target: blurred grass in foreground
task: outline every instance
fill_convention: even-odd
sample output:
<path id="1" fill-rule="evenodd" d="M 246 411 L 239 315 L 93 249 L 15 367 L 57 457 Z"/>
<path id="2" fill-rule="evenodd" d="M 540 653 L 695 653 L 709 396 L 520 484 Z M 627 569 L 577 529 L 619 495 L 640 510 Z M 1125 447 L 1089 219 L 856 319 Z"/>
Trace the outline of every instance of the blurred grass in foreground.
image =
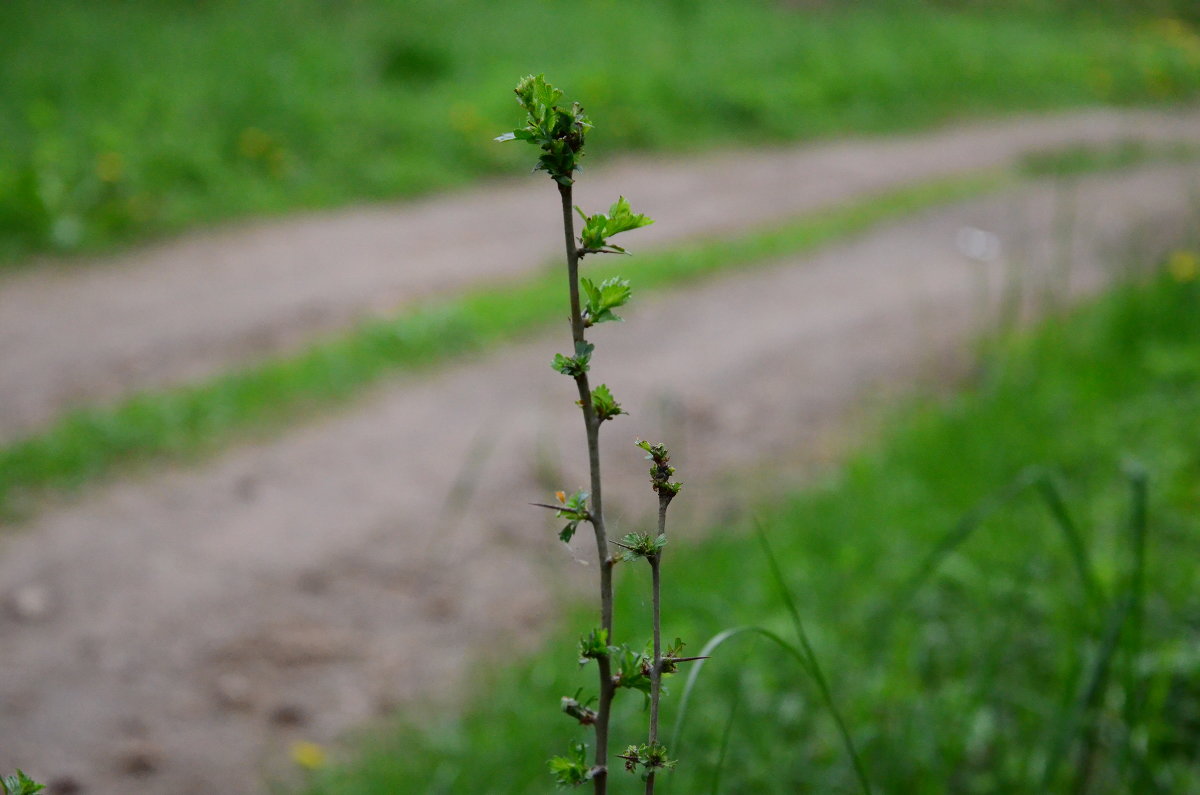
<path id="1" fill-rule="evenodd" d="M 829 5 L 699 0 L 646 4 L 628 0 L 465 2 L 364 0 L 350 4 L 300 0 L 283 6 L 263 0 L 62 2 L 7 1 L 0 12 L 0 266 L 42 251 L 87 251 L 211 221 L 413 195 L 515 171 L 519 154 L 490 140 L 516 119 L 510 86 L 523 73 L 545 72 L 605 121 L 592 138 L 593 149 L 675 152 L 723 144 L 754 145 L 846 133 L 891 131 L 968 116 L 1094 104 L 1165 103 L 1200 96 L 1200 35 L 1193 20 L 1176 17 L 1189 3 L 929 2 L 894 0 Z"/>
<path id="2" fill-rule="evenodd" d="M 883 438 L 859 452 L 825 481 L 758 510 L 873 784 L 882 792 L 924 793 L 1065 792 L 1078 784 L 1079 759 L 1091 743 L 1090 792 L 1191 792 L 1200 789 L 1200 604 L 1195 562 L 1200 559 L 1200 277 L 1195 253 L 1180 253 L 1163 274 L 1118 288 L 1094 304 L 988 346 L 973 386 L 951 398 L 919 402 L 892 415 Z M 556 704 L 588 679 L 570 674 L 576 637 L 560 633 L 538 657 L 483 676 L 473 700 L 460 716 L 421 717 L 360 738 L 350 760 L 315 773 L 308 792 L 347 795 L 406 792 L 522 793 L 552 791 L 543 760 L 563 750 L 574 729 Z M 679 746 L 671 749 L 683 762 L 658 782 L 667 793 L 709 793 L 727 722 L 733 720 L 719 792 L 856 792 L 852 771 L 812 686 L 788 656 L 748 637 L 726 644 L 703 672 Z M 713 528 L 702 542 L 672 542 L 664 570 L 664 631 L 687 639 L 693 652 L 718 631 L 737 624 L 761 624 L 790 638 L 790 626 L 761 552 L 744 527 Z M 1092 594 L 1056 518 L 1033 489 L 1005 488 L 1033 464 L 1052 471 L 1095 578 Z M 920 589 L 910 590 L 913 576 L 964 515 L 982 503 L 991 505 L 970 536 L 947 553 Z M 643 570 L 624 570 L 617 626 L 644 626 Z M 1139 576 L 1144 587 L 1140 628 L 1112 637 L 1114 607 Z M 1148 525 L 1141 526 L 1122 465 L 1132 457 L 1144 464 L 1149 484 Z M 677 676 L 663 707 L 669 732 L 684 680 Z M 1145 570 L 1138 569 L 1130 533 L 1145 528 Z M 644 725 L 635 699 L 626 699 L 625 725 Z M 640 782 L 618 776 L 613 792 L 640 792 Z M 1097 692 L 1086 692 L 1101 668 L 1106 675 Z M 587 626 L 591 616 L 582 613 L 565 626 Z M 634 740 L 616 729 L 615 744 Z"/>

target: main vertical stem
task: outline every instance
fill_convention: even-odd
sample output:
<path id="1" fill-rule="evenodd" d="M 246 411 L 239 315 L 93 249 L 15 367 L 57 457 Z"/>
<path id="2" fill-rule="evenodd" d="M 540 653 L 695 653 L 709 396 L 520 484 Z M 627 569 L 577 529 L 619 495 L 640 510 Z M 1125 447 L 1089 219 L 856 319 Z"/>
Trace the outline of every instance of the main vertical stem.
<path id="1" fill-rule="evenodd" d="M 607 632 L 609 644 L 613 639 L 612 563 L 610 558 L 603 515 L 598 436 L 600 423 L 593 408 L 588 377 L 585 372 L 575 377 L 585 424 L 589 459 L 591 499 L 589 512 L 597 546 L 600 575 L 601 626 Z M 615 689 L 612 681 L 610 660 L 607 655 L 597 659 L 599 675 L 599 700 L 595 725 L 596 741 L 594 792 L 598 795 L 606 794 L 609 721 L 611 705 Z M 568 270 L 572 334 L 574 343 L 584 342 L 584 324 L 580 303 L 578 273 L 579 255 L 573 230 L 573 207 L 571 186 L 557 183 L 561 199 Z"/>
<path id="2" fill-rule="evenodd" d="M 648 744 L 653 747 L 657 744 L 662 670 L 660 572 L 662 549 L 654 557 L 649 558 L 652 574 L 652 605 L 653 659 L 650 676 L 651 680 L 650 716 Z M 665 535 L 666 514 L 670 499 L 660 496 L 658 518 L 658 535 Z M 647 773 L 645 795 L 653 795 L 655 784 L 655 769 L 652 769 Z"/>

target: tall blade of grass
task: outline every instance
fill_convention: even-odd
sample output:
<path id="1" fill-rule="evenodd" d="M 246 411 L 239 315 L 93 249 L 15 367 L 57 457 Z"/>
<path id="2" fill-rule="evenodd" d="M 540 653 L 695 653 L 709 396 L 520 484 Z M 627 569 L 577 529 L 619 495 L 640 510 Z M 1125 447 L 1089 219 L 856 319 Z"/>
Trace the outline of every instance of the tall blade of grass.
<path id="1" fill-rule="evenodd" d="M 1144 596 L 1145 542 L 1148 519 L 1148 479 L 1144 468 L 1136 462 L 1130 462 L 1124 467 L 1131 489 L 1131 505 L 1128 526 L 1132 557 L 1125 592 L 1110 608 L 1097 654 L 1079 698 L 1062 720 L 1043 773 L 1043 789 L 1050 789 L 1058 771 L 1069 752 L 1076 735 L 1080 735 L 1080 750 L 1071 792 L 1082 793 L 1088 792 L 1099 739 L 1099 714 L 1108 685 L 1114 660 L 1119 651 L 1124 658 L 1124 713 L 1126 742 L 1125 759 L 1137 765 L 1139 760 L 1132 744 L 1132 735 L 1140 717 L 1136 681 L 1136 661 L 1141 649 L 1141 614 Z M 1157 784 L 1142 765 L 1138 765 L 1143 789 L 1157 789 Z"/>
<path id="2" fill-rule="evenodd" d="M 902 612 L 940 566 L 944 559 L 970 538 L 978 527 L 996 511 L 1025 489 L 1038 482 L 1045 471 L 1040 467 L 1035 466 L 1024 469 L 1010 482 L 982 500 L 965 513 L 939 541 L 899 589 L 896 595 L 882 613 L 874 617 L 875 633 L 882 638 L 889 637 L 891 621 Z"/>
<path id="3" fill-rule="evenodd" d="M 747 633 L 754 633 L 770 639 L 794 657 L 807 672 L 807 661 L 793 648 L 777 635 L 761 627 L 748 625 L 724 629 L 709 640 L 698 653 L 699 659 L 691 665 L 680 700 L 670 745 L 671 750 L 677 750 L 693 692 L 702 670 L 713 653 L 728 641 Z"/>
<path id="4" fill-rule="evenodd" d="M 1098 613 L 1102 611 L 1105 600 L 1103 593 L 1090 562 L 1086 546 L 1066 506 L 1061 487 L 1056 478 L 1047 471 L 1037 482 L 1037 492 L 1045 504 L 1052 518 L 1063 533 L 1082 586 L 1089 602 Z"/>
<path id="5" fill-rule="evenodd" d="M 831 691 L 807 636 L 793 595 L 787 586 L 777 560 L 761 525 L 755 518 L 756 534 L 766 556 L 781 598 L 789 612 L 799 641 L 808 660 L 809 673 L 818 686 L 826 707 L 835 720 L 847 751 L 851 758 L 861 787 L 869 795 L 871 788 L 863 765 L 842 715 L 834 702 Z"/>
<path id="6" fill-rule="evenodd" d="M 727 756 L 728 747 L 741 697 L 740 691 L 735 691 L 733 701 L 730 707 L 730 711 L 723 730 L 718 756 L 717 764 L 712 777 L 712 783 L 710 789 L 710 795 L 720 795 L 720 779 Z"/>
<path id="7" fill-rule="evenodd" d="M 838 725 L 845 745 L 854 766 L 862 790 L 869 795 L 872 790 L 852 740 L 846 730 L 845 724 L 818 669 L 814 671 L 812 667 L 815 657 L 811 658 L 800 648 L 790 643 L 777 634 L 763 627 L 747 625 L 725 629 L 708 641 L 698 654 L 700 658 L 690 670 L 681 698 L 671 743 L 673 749 L 678 747 L 682 728 L 685 724 L 689 705 L 697 682 L 707 660 L 722 646 L 729 641 L 742 635 L 752 633 L 768 639 L 796 660 L 801 667 L 817 684 L 826 707 Z"/>
<path id="8" fill-rule="evenodd" d="M 1054 735 L 1043 772 L 1041 790 L 1051 791 L 1058 771 L 1069 753 L 1076 736 L 1083 729 L 1084 735 L 1077 776 L 1084 777 L 1084 767 L 1090 767 L 1090 758 L 1095 740 L 1093 713 L 1101 701 L 1106 688 L 1113 657 L 1118 649 L 1121 630 L 1129 613 L 1130 604 L 1125 596 L 1109 607 L 1100 644 L 1077 697 L 1060 718 L 1058 730 Z M 1077 777 L 1076 786 L 1082 781 Z"/>
<path id="9" fill-rule="evenodd" d="M 967 541 L 984 521 L 1026 489 L 1035 487 L 1056 525 L 1063 533 L 1080 581 L 1089 601 L 1099 610 L 1104 604 L 1103 592 L 1090 561 L 1084 541 L 1066 506 L 1061 490 L 1052 474 L 1042 466 L 1035 465 L 1022 470 L 1012 481 L 986 497 L 965 513 L 935 546 L 900 589 L 880 621 L 883 626 L 881 636 L 885 636 L 888 620 L 903 610 L 937 570 L 945 558 Z"/>
<path id="10" fill-rule="evenodd" d="M 1153 779 L 1143 765 L 1139 765 L 1140 755 L 1135 747 L 1135 732 L 1141 721 L 1143 694 L 1138 681 L 1139 660 L 1142 654 L 1145 588 L 1145 565 L 1148 519 L 1148 476 L 1145 468 L 1139 461 L 1129 460 L 1122 465 L 1131 491 L 1128 527 L 1131 562 L 1128 577 L 1128 597 L 1130 604 L 1129 630 L 1123 638 L 1124 675 L 1123 682 L 1125 693 L 1123 715 L 1125 726 L 1125 738 L 1124 761 L 1133 764 L 1137 769 L 1142 791 L 1154 786 Z"/>

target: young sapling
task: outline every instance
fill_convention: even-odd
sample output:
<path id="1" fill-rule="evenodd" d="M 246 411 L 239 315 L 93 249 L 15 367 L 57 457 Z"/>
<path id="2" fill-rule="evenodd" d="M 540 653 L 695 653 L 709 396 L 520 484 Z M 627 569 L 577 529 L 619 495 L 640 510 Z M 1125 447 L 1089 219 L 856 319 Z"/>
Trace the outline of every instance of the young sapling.
<path id="1" fill-rule="evenodd" d="M 551 368 L 575 381 L 585 429 L 590 481 L 588 490 L 556 492 L 556 502 L 533 504 L 555 511 L 555 518 L 566 521 L 559 533 L 560 541 L 570 541 L 581 523 L 592 525 L 599 566 L 600 624 L 580 640 L 579 664 L 597 663 L 598 695 L 581 701 L 582 691 L 561 700 L 562 711 L 595 733 L 595 753 L 589 765 L 584 744 L 572 742 L 567 755 L 550 760 L 551 773 L 562 787 L 592 782 L 596 793 L 607 792 L 611 705 L 618 689 L 636 689 L 646 697 L 650 710 L 648 742 L 629 746 L 622 757 L 628 770 L 644 769 L 647 793 L 653 793 L 655 774 L 674 765 L 657 739 L 662 675 L 674 672 L 683 644 L 678 640 L 664 655 L 661 642 L 660 566 L 665 537 L 665 510 L 681 486 L 669 480 L 673 473 L 665 447 L 638 440 L 636 444 L 649 454 L 652 486 L 659 498 L 659 517 L 657 534 L 630 534 L 612 544 L 623 551 L 612 554 L 605 524 L 599 452 L 599 430 L 604 423 L 626 413 L 605 383 L 591 388 L 590 374 L 595 345 L 586 338 L 587 330 L 600 323 L 622 320 L 615 312 L 631 300 L 630 281 L 617 276 L 598 281 L 578 275 L 581 261 L 589 254 L 628 254 L 624 248 L 611 242 L 613 236 L 651 224 L 653 219 L 634 212 L 625 196 L 619 197 L 605 213 L 587 214 L 572 203 L 572 188 L 591 123 L 578 102 L 565 104 L 562 93 L 540 75 L 523 77 L 514 91 L 526 115 L 525 126 L 500 136 L 496 140 L 522 140 L 538 146 L 541 151 L 535 170 L 545 171 L 555 182 L 561 201 L 572 340 L 571 353 L 555 355 Z M 653 609 L 652 654 L 613 644 L 613 568 L 619 561 L 640 558 L 651 563 Z M 575 212 L 583 221 L 578 238 L 574 229 Z"/>

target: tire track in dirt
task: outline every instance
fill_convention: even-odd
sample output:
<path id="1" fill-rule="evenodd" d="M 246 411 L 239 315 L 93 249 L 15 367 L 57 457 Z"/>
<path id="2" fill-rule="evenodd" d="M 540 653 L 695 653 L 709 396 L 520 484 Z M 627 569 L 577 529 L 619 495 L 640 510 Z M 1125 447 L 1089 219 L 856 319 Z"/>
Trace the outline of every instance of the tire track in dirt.
<path id="1" fill-rule="evenodd" d="M 521 276 L 559 254 L 560 236 L 546 220 L 558 214 L 557 196 L 540 180 L 525 177 L 456 194 L 398 205 L 355 209 L 198 234 L 103 261 L 45 266 L 0 277 L 0 442 L 33 431 L 70 407 L 112 401 L 133 391 L 198 380 L 265 356 L 294 350 L 369 315 L 390 313 L 408 303 L 476 283 Z M 934 177 L 1011 164 L 1024 152 L 1079 143 L 1112 144 L 1129 139 L 1151 142 L 1196 141 L 1200 110 L 1169 113 L 1098 111 L 976 125 L 894 139 L 869 138 L 800 148 L 728 152 L 692 159 L 632 160 L 586 172 L 577 189 L 580 204 L 590 209 L 606 207 L 622 192 L 660 223 L 640 233 L 642 249 L 691 236 L 725 233 Z"/>
<path id="2" fill-rule="evenodd" d="M 579 562 L 552 543 L 552 523 L 525 503 L 586 480 L 572 384 L 547 366 L 568 337 L 558 334 L 381 386 L 358 402 L 268 443 L 235 447 L 194 470 L 172 469 L 117 483 L 47 511 L 2 544 L 0 573 L 9 610 L 0 617 L 0 768 L 93 781 L 97 792 L 171 793 L 248 792 L 266 760 L 298 738 L 325 742 L 390 708 L 453 693 L 485 648 L 529 645 L 552 614 L 551 593 Z M 1042 183 L 895 223 L 819 254 L 633 302 L 622 327 L 598 327 L 594 372 L 633 413 L 605 428 L 604 455 L 612 526 L 627 529 L 651 508 L 633 436 L 668 437 L 689 487 L 676 526 L 721 508 L 730 493 L 726 473 L 764 464 L 784 469 L 820 458 L 855 407 L 923 374 L 960 372 L 968 336 L 987 321 L 1013 274 L 1036 296 L 1046 285 L 1076 296 L 1096 289 L 1137 250 L 1154 255 L 1176 243 L 1194 218 L 1198 168 L 1174 166 L 1093 177 L 1061 185 Z M 954 243 L 964 226 L 996 233 L 1006 256 L 988 265 L 964 258 Z M 478 460 L 469 494 L 458 488 L 466 461 Z"/>

